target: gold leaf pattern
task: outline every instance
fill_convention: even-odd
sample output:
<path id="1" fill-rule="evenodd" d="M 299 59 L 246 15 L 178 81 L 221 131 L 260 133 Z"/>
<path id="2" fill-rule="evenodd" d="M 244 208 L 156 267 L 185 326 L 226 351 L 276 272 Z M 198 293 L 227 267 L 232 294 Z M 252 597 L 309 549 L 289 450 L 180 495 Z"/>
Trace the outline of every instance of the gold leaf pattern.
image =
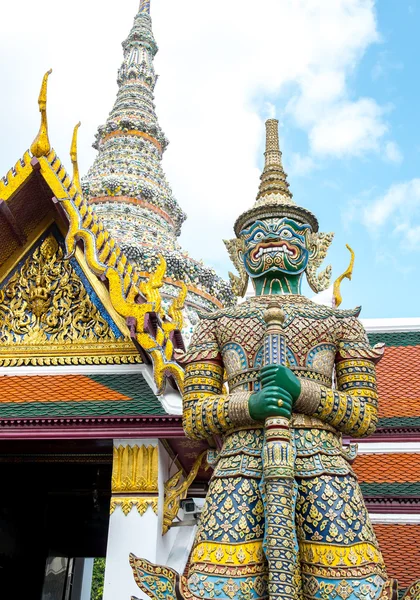
<path id="1" fill-rule="evenodd" d="M 114 446 L 113 455 L 112 494 L 124 492 L 143 493 L 158 492 L 158 450 L 157 446 L 136 446 Z"/>
<path id="2" fill-rule="evenodd" d="M 68 343 L 104 341 L 116 341 L 117 339 L 106 320 L 102 317 L 98 309 L 91 301 L 82 282 L 69 261 L 65 259 L 63 251 L 51 233 L 36 250 L 12 276 L 3 289 L 0 299 L 0 320 L 3 324 L 0 330 L 0 343 L 7 345 L 44 345 L 48 343 Z"/>

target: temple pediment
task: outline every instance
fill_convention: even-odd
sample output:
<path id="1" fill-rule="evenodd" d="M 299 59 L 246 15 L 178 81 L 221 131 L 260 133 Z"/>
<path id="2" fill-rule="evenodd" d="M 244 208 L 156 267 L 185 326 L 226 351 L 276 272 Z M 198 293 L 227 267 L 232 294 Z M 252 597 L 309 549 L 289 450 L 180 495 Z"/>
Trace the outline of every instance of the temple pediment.
<path id="1" fill-rule="evenodd" d="M 0 365 L 4 366 L 84 364 L 129 364 L 142 362 L 139 354 L 130 338 L 128 329 L 124 321 L 111 306 L 104 285 L 89 271 L 80 248 L 70 259 L 66 257 L 64 240 L 56 225 L 47 228 L 29 249 L 25 248 L 21 258 L 0 284 Z"/>

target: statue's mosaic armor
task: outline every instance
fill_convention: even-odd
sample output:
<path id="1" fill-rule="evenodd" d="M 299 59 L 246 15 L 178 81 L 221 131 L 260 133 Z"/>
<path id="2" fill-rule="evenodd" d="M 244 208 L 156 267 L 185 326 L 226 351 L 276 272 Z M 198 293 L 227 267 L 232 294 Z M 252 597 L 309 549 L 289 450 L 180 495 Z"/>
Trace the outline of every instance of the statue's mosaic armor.
<path id="1" fill-rule="evenodd" d="M 300 572 L 298 578 L 296 598 L 313 599 L 373 600 L 390 597 L 390 584 L 359 486 L 341 442 L 341 432 L 357 438 L 374 432 L 377 420 L 377 401 L 375 363 L 381 357 L 382 348 L 370 348 L 364 329 L 357 318 L 358 311 L 341 311 L 318 305 L 299 295 L 275 296 L 286 316 L 284 324 L 288 365 L 301 380 L 302 390 L 292 417 L 292 432 L 296 453 L 295 476 L 298 487 L 295 517 L 299 548 Z M 191 557 L 188 584 L 189 592 L 196 598 L 254 600 L 267 598 L 267 567 L 263 548 L 264 532 L 264 507 L 260 490 L 262 471 L 261 453 L 264 440 L 263 424 L 253 421 L 248 413 L 248 401 L 251 394 L 259 389 L 258 372 L 262 365 L 262 347 L 265 328 L 263 313 L 270 299 L 269 295 L 252 298 L 238 306 L 207 315 L 200 320 L 185 358 L 184 425 L 188 437 L 203 439 L 220 434 L 224 443 L 218 456 Z M 228 381 L 228 391 L 223 387 L 224 371 Z"/>

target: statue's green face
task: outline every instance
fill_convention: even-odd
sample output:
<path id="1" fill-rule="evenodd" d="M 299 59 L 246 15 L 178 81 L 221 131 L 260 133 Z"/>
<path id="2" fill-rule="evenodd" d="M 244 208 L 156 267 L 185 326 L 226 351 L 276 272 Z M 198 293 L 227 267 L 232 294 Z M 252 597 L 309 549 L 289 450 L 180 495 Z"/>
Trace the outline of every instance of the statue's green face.
<path id="1" fill-rule="evenodd" d="M 243 260 L 247 272 L 251 278 L 256 278 L 269 273 L 279 272 L 292 275 L 302 274 L 308 264 L 309 254 L 306 244 L 306 234 L 310 229 L 309 225 L 300 225 L 293 220 L 286 218 L 268 218 L 263 220 L 258 220 L 248 228 L 242 230 L 240 235 L 244 242 Z"/>

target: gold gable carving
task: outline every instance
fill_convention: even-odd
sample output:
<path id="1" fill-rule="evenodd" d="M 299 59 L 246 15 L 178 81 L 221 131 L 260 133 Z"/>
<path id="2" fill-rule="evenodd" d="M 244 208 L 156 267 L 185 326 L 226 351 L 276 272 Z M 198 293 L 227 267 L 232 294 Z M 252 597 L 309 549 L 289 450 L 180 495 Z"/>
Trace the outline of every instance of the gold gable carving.
<path id="1" fill-rule="evenodd" d="M 82 282 L 69 260 L 64 257 L 64 252 L 51 233 L 14 274 L 0 291 L 0 366 L 79 364 L 100 364 L 141 362 L 131 341 L 123 337 L 117 338 L 110 326 L 90 299 Z"/>

